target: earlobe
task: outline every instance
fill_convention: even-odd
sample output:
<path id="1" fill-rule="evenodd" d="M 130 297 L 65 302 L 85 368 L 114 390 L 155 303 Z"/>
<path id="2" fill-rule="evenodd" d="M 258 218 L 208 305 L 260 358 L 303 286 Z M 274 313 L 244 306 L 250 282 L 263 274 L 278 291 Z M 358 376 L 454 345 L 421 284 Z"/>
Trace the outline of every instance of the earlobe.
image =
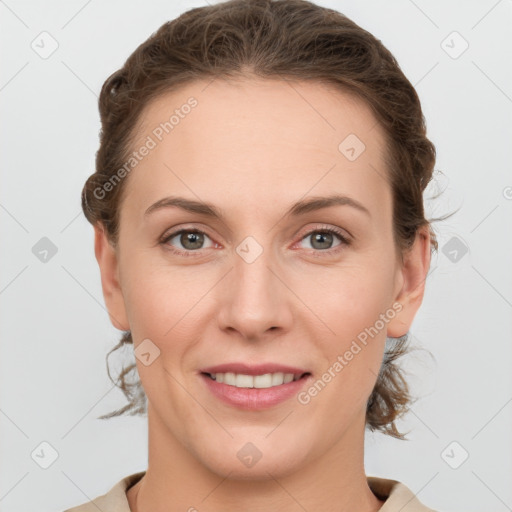
<path id="1" fill-rule="evenodd" d="M 117 255 L 109 240 L 103 227 L 100 223 L 94 226 L 95 236 L 95 255 L 100 269 L 102 289 L 105 302 L 111 323 L 119 330 L 129 330 L 129 324 L 127 318 L 124 300 L 119 280 L 118 263 Z"/>
<path id="2" fill-rule="evenodd" d="M 428 226 L 424 226 L 418 229 L 415 241 L 410 250 L 405 253 L 403 263 L 399 277 L 402 285 L 396 296 L 394 302 L 401 303 L 401 311 L 388 323 L 387 332 L 387 337 L 400 337 L 406 334 L 410 329 L 415 316 L 423 300 L 427 275 L 430 266 L 431 254 L 430 232 Z"/>

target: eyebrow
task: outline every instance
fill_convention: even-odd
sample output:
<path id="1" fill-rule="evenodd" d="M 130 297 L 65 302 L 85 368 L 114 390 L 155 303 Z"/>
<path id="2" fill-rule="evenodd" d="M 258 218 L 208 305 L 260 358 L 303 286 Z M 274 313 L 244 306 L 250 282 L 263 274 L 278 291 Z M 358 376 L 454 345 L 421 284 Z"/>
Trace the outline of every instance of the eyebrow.
<path id="1" fill-rule="evenodd" d="M 291 216 L 296 217 L 308 213 L 329 207 L 347 205 L 362 212 L 371 217 L 369 210 L 359 202 L 352 198 L 342 195 L 332 195 L 325 197 L 314 196 L 294 203 L 287 211 L 284 216 Z M 144 212 L 145 217 L 158 210 L 171 207 L 176 207 L 186 211 L 221 220 L 224 220 L 224 215 L 220 209 L 210 203 L 197 201 L 181 197 L 174 196 L 170 196 L 161 199 L 153 204 Z"/>

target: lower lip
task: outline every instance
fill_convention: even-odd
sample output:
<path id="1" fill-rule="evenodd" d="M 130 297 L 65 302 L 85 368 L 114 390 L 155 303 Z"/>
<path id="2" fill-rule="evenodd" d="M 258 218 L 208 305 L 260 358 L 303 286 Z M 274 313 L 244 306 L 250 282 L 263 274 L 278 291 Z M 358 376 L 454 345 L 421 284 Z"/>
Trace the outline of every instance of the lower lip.
<path id="1" fill-rule="evenodd" d="M 210 391 L 218 398 L 224 402 L 239 408 L 249 410 L 259 410 L 271 407 L 281 403 L 297 394 L 299 391 L 311 377 L 311 373 L 297 380 L 277 386 L 266 388 L 240 388 L 223 383 L 218 382 L 209 376 L 204 374 L 200 374 Z"/>

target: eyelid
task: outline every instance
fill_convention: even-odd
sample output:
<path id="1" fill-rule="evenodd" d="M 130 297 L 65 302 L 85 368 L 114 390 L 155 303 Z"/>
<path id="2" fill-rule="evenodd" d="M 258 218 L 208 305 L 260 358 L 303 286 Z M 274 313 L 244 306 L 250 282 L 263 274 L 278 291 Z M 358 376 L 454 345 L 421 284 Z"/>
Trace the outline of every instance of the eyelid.
<path id="1" fill-rule="evenodd" d="M 203 227 L 203 224 L 198 224 L 190 225 L 184 224 L 186 225 L 179 225 L 168 229 L 163 233 L 159 239 L 159 242 L 169 238 L 177 235 L 184 231 L 186 231 L 202 233 L 208 236 L 212 239 L 214 238 L 209 234 L 207 227 Z"/>
<path id="2" fill-rule="evenodd" d="M 352 235 L 345 230 L 336 226 L 327 224 L 321 224 L 310 228 L 306 228 L 303 232 L 299 232 L 299 240 L 297 241 L 302 241 L 305 237 L 309 236 L 313 233 L 318 232 L 331 232 L 335 234 L 341 238 L 343 242 L 350 243 L 352 239 Z"/>

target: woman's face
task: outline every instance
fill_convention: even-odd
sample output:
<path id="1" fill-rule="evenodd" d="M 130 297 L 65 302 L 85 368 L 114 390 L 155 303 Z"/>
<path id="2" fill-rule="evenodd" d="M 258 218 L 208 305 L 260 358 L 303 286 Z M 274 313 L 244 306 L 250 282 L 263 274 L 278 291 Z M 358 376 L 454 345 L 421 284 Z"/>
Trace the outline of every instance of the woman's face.
<path id="1" fill-rule="evenodd" d="M 143 113 L 133 148 L 138 155 L 129 163 L 120 215 L 119 246 L 114 254 L 97 229 L 97 252 L 108 309 L 115 327 L 132 331 L 138 371 L 149 402 L 150 420 L 161 438 L 181 446 L 211 471 L 253 478 L 269 473 L 284 474 L 329 453 L 345 453 L 353 445 L 361 448 L 367 402 L 375 383 L 382 359 L 386 336 L 405 335 L 421 299 L 422 279 L 413 280 L 401 263 L 393 241 L 391 191 L 383 161 L 385 142 L 383 131 L 364 102 L 316 83 L 252 80 L 197 82 L 158 97 Z M 346 197 L 321 208 L 307 207 L 311 199 Z M 208 203 L 208 207 L 161 204 L 165 198 L 182 198 L 182 204 Z M 427 243 L 416 254 L 424 279 Z M 279 373 L 307 374 L 296 381 L 282 383 Z M 273 375 L 255 379 L 231 374 Z M 222 374 L 215 382 L 205 372 Z M 413 287 L 420 299 L 411 300 Z"/>

